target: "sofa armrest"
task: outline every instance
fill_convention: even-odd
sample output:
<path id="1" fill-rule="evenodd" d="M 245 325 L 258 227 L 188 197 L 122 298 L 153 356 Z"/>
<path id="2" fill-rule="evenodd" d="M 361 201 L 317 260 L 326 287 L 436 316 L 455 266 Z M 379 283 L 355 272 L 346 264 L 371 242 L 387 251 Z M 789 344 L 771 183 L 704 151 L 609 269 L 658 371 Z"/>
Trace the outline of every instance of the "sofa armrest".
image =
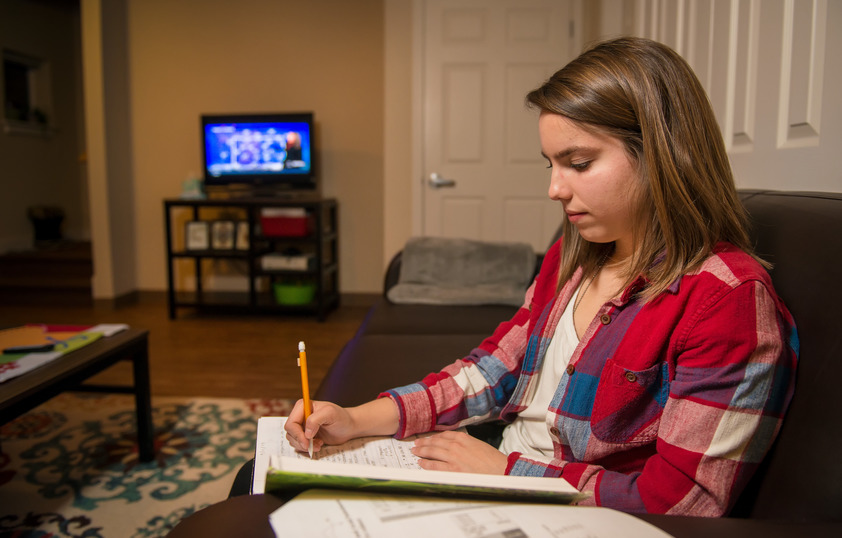
<path id="1" fill-rule="evenodd" d="M 402 255 L 402 251 L 398 251 L 391 260 L 388 266 L 384 278 L 383 293 L 384 299 L 386 296 L 388 291 L 399 282 Z"/>

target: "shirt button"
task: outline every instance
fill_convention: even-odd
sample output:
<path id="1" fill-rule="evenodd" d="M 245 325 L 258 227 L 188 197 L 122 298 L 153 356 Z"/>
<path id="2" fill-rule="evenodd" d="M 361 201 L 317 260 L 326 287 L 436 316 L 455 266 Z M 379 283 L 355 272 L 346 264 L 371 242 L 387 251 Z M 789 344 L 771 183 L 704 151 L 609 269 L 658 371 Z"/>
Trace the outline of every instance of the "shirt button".
<path id="1" fill-rule="evenodd" d="M 625 378 L 630 382 L 635 382 L 637 379 L 637 377 L 635 373 L 631 372 L 626 372 L 625 374 Z"/>
<path id="2" fill-rule="evenodd" d="M 604 314 L 600 316 L 600 320 L 603 325 L 607 325 L 611 322 L 611 318 L 609 314 Z"/>
<path id="3" fill-rule="evenodd" d="M 555 437 L 558 437 L 560 433 L 559 429 L 556 427 L 552 427 L 550 430 L 551 435 Z"/>
<path id="4" fill-rule="evenodd" d="M 572 365 L 568 365 L 566 369 L 566 371 L 568 375 L 572 375 L 574 373 L 575 369 L 576 368 Z"/>

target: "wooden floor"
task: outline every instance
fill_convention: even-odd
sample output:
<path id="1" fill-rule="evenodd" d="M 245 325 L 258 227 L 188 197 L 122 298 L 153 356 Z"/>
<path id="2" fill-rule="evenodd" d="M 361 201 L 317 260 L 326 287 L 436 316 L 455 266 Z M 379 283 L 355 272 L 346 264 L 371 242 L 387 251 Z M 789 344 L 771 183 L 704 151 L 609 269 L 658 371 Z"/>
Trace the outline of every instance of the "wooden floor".
<path id="1" fill-rule="evenodd" d="M 259 316 L 203 315 L 188 309 L 179 310 L 177 319 L 169 320 L 164 294 L 144 294 L 136 305 L 117 308 L 99 306 L 77 307 L 18 307 L 0 306 L 0 325 L 7 327 L 29 323 L 75 324 L 122 323 L 149 330 L 151 385 L 153 396 L 190 396 L 256 398 L 300 398 L 300 375 L 296 364 L 298 341 L 306 342 L 311 390 L 315 390 L 345 343 L 353 336 L 368 310 L 367 306 L 343 306 L 330 314 L 325 322 L 303 316 Z M 128 363 L 116 365 L 93 379 L 103 383 L 127 383 L 131 381 L 131 369 Z"/>

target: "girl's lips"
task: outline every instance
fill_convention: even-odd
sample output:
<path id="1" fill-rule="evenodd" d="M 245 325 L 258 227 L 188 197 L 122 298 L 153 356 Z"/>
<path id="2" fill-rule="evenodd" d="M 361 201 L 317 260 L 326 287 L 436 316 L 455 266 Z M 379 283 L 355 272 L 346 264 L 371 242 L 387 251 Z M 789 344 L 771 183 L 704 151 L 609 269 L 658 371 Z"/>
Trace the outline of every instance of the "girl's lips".
<path id="1" fill-rule="evenodd" d="M 587 214 L 584 212 L 567 212 L 567 214 L 568 218 L 571 223 L 575 223 L 576 222 L 585 216 Z"/>

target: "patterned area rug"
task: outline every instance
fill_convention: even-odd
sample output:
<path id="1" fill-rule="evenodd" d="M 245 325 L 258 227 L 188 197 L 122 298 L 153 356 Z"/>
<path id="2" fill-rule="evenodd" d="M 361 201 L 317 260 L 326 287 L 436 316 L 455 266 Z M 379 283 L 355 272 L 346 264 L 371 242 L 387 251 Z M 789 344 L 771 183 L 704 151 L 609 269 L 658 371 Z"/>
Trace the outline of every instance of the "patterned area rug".
<path id="1" fill-rule="evenodd" d="M 256 400 L 189 398 L 153 398 L 153 419 L 155 430 L 155 459 L 142 464 L 138 459 L 133 398 L 127 395 L 90 395 L 65 393 L 0 428 L 0 538 L 43 537 L 164 537 L 180 520 L 209 505 L 224 500 L 241 465 L 253 456 L 257 417 L 268 415 L 287 415 L 293 402 L 286 400 Z"/>

